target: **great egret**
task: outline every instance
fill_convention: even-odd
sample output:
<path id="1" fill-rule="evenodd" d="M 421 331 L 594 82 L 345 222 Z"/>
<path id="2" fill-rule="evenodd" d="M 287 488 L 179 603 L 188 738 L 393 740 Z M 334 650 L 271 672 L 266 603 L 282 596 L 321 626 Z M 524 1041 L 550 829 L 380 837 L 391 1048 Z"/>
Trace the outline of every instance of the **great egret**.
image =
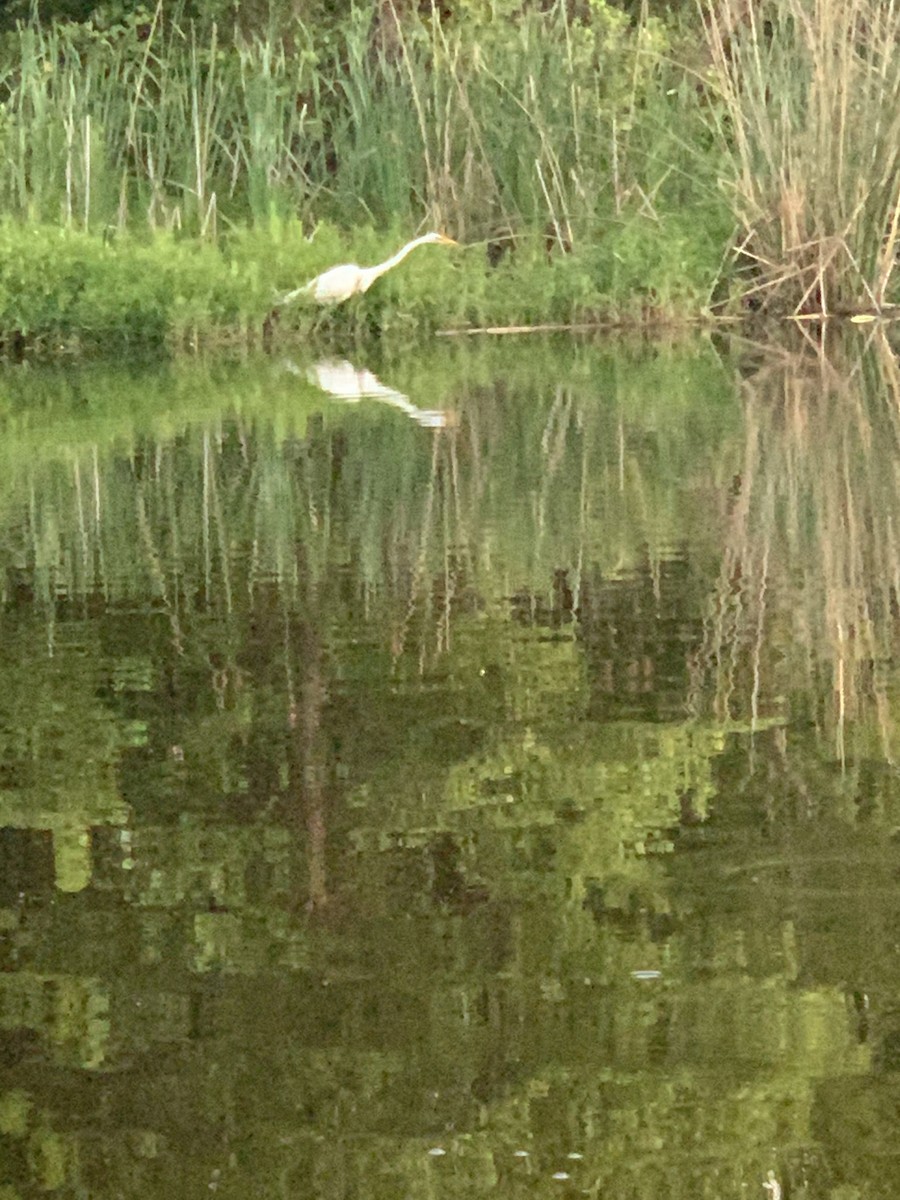
<path id="1" fill-rule="evenodd" d="M 325 271 L 306 284 L 286 294 L 278 302 L 279 306 L 288 303 L 302 295 L 307 295 L 320 304 L 340 304 L 356 294 L 365 292 L 377 279 L 397 265 L 418 246 L 432 244 L 459 245 L 455 240 L 437 232 L 429 232 L 410 241 L 391 257 L 380 264 L 364 268 L 354 263 L 340 264 Z"/>

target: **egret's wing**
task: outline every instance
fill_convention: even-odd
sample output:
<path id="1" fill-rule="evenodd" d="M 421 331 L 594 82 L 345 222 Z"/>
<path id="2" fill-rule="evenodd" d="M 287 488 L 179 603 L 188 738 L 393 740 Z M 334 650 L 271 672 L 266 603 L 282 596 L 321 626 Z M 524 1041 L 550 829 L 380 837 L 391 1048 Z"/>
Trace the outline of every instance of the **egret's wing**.
<path id="1" fill-rule="evenodd" d="M 350 401 L 358 401 L 363 395 L 360 384 L 360 373 L 348 360 L 322 360 L 309 368 L 307 374 L 309 381 L 335 397 Z"/>

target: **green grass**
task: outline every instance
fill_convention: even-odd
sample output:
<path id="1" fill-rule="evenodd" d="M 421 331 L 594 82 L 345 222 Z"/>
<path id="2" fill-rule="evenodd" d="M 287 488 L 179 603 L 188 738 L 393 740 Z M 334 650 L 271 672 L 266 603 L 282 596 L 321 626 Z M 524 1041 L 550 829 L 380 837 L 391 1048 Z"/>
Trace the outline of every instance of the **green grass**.
<path id="1" fill-rule="evenodd" d="M 184 348 L 224 341 L 248 345 L 315 334 L 321 340 L 358 340 L 376 332 L 407 339 L 425 331 L 469 326 L 667 320 L 703 308 L 717 260 L 698 257 L 687 222 L 673 217 L 666 223 L 634 216 L 610 225 L 600 242 L 575 248 L 571 254 L 548 253 L 542 238 L 525 238 L 492 269 L 482 242 L 456 248 L 422 247 L 365 293 L 332 310 L 302 300 L 276 309 L 276 297 L 338 261 L 378 262 L 393 252 L 406 234 L 359 229 L 349 236 L 324 223 L 307 235 L 298 221 L 272 220 L 267 228 L 234 229 L 216 243 L 166 232 L 139 237 L 126 233 L 106 238 L 61 226 L 0 222 L 0 338 L 8 348 L 30 346 L 45 350 L 119 350 L 122 346 Z"/>
<path id="2" fill-rule="evenodd" d="M 376 36 L 369 14 L 357 9 L 329 40 L 298 23 L 286 40 L 224 40 L 214 26 L 202 31 L 159 3 L 150 21 L 97 29 L 74 25 L 23 25 L 0 45 L 0 219 L 0 333 L 97 342 L 109 338 L 175 342 L 210 335 L 257 337 L 275 294 L 342 260 L 377 261 L 424 227 L 443 228 L 468 246 L 452 256 L 421 252 L 351 308 L 315 318 L 317 329 L 359 333 L 371 327 L 398 332 L 445 325 L 556 322 L 694 313 L 709 304 L 731 222 L 717 183 L 717 153 L 696 151 L 707 133 L 696 94 L 666 62 L 669 35 L 657 21 L 632 26 L 623 12 L 592 0 L 576 20 L 560 2 L 546 12 L 463 14 L 451 23 L 407 21 L 390 41 Z M 306 329 L 314 318 L 293 309 L 282 314 L 280 328 Z M 487 242 L 506 250 L 496 271 L 488 268 Z"/>
<path id="3" fill-rule="evenodd" d="M 475 325 L 653 320 L 697 315 L 736 295 L 773 312 L 820 313 L 882 308 L 896 296 L 894 277 L 900 214 L 900 56 L 895 54 L 900 7 L 868 0 L 787 0 L 767 25 L 727 26 L 718 7 L 706 13 L 709 64 L 693 74 L 675 65 L 686 36 L 649 17 L 635 23 L 601 0 L 588 0 L 575 18 L 562 0 L 541 12 L 496 0 L 460 9 L 452 21 L 406 19 L 387 35 L 359 8 L 327 38 L 298 22 L 284 38 L 229 38 L 181 19 L 177 6 L 157 4 L 149 19 L 101 29 L 76 25 L 23 25 L 0 44 L 0 335 L 54 344 L 152 343 L 174 346 L 217 337 L 255 342 L 267 331 L 339 338 Z M 466 245 L 460 252 L 420 251 L 356 302 L 326 314 L 295 305 L 268 322 L 274 297 L 338 261 L 376 262 L 428 227 L 444 229 Z"/>

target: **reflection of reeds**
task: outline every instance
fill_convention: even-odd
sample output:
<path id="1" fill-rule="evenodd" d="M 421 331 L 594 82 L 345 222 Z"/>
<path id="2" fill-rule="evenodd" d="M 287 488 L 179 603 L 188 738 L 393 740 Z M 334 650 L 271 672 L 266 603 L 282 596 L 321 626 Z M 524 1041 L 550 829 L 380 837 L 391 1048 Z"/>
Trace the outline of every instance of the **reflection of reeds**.
<path id="1" fill-rule="evenodd" d="M 732 424 L 733 406 L 719 403 L 722 378 L 718 358 L 658 349 L 651 355 L 591 356 L 589 370 L 553 371 L 545 382 L 537 370 L 493 384 L 491 371 L 466 379 L 445 396 L 459 411 L 454 427 L 423 428 L 382 404 L 363 402 L 350 414 L 343 404 L 306 415 L 290 392 L 293 417 L 274 416 L 272 389 L 265 417 L 248 407 L 248 384 L 242 383 L 242 416 L 209 412 L 194 424 L 180 416 L 145 436 L 129 427 L 104 440 L 98 428 L 79 438 L 68 426 L 59 452 L 27 423 L 8 441 L 0 510 L 0 545 L 8 544 L 10 560 L 32 567 L 49 605 L 55 592 L 80 605 L 94 595 L 113 607 L 145 598 L 167 614 L 179 649 L 188 645 L 198 612 L 234 627 L 276 591 L 291 612 L 315 605 L 335 630 L 359 630 L 418 668 L 451 649 L 458 621 L 486 611 L 508 616 L 510 596 L 528 593 L 538 606 L 552 606 L 563 577 L 577 607 L 584 570 L 609 575 L 663 555 L 687 541 L 706 541 L 698 562 L 709 562 L 715 536 L 708 519 L 707 497 L 721 475 L 723 430 Z M 402 384 L 421 404 L 434 398 L 434 379 L 408 376 Z M 693 586 L 684 600 L 695 611 L 706 588 Z"/>
<path id="2" fill-rule="evenodd" d="M 887 670 L 898 648 L 900 596 L 900 377 L 887 343 L 876 337 L 870 352 L 853 356 L 841 345 L 833 355 L 820 345 L 772 358 L 745 383 L 745 450 L 740 472 L 736 477 L 718 581 L 707 618 L 704 653 L 695 701 L 706 688 L 718 717 L 753 720 L 780 715 L 804 716 L 833 731 L 838 755 L 844 757 L 847 722 L 859 723 L 873 704 L 884 746 L 889 750 L 895 738 L 890 725 Z"/>

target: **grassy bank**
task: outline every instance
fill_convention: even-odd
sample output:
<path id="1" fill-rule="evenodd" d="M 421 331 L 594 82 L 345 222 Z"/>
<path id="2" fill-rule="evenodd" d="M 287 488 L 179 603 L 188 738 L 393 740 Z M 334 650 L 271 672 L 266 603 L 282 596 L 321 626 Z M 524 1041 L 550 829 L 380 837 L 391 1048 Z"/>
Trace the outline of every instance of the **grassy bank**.
<path id="1" fill-rule="evenodd" d="M 404 235 L 362 229 L 348 235 L 327 224 L 306 235 L 300 223 L 274 220 L 265 228 L 238 229 L 215 243 L 164 232 L 139 237 L 126 232 L 111 238 L 59 227 L 8 222 L 0 226 L 0 329 L 7 352 L 33 347 L 45 350 L 118 350 L 126 346 L 183 348 L 220 343 L 258 345 L 313 334 L 321 340 L 362 338 L 377 332 L 404 338 L 432 330 L 530 323 L 648 322 L 700 310 L 716 263 L 710 257 L 708 276 L 699 262 L 691 273 L 682 267 L 694 250 L 688 225 L 671 220 L 670 235 L 660 247 L 670 260 L 651 264 L 642 221 L 638 218 L 610 229 L 602 245 L 587 245 L 568 254 L 548 254 L 542 238 L 525 238 L 495 266 L 489 266 L 484 242 L 454 248 L 422 247 L 366 294 L 328 311 L 302 299 L 280 308 L 275 298 L 333 263 L 346 260 L 377 262 L 393 252 Z"/>
<path id="2" fill-rule="evenodd" d="M 894 53 L 900 15 L 869 0 L 786 0 L 766 27 L 711 6 L 701 27 L 703 46 L 651 19 L 635 23 L 600 0 L 589 0 L 574 18 L 565 2 L 539 13 L 510 3 L 461 9 L 451 22 L 411 20 L 377 28 L 361 10 L 329 37 L 298 23 L 288 32 L 247 40 L 180 20 L 177 6 L 158 4 L 150 14 L 112 28 L 24 25 L 0 44 L 0 333 L 6 345 L 182 345 L 215 340 L 257 341 L 284 333 L 353 336 L 471 326 L 656 320 L 757 307 L 780 314 L 880 309 L 897 297 L 893 274 L 900 223 L 900 61 Z M 275 297 L 339 261 L 377 262 L 426 227 L 443 229 L 464 243 L 460 250 L 422 249 L 358 300 L 327 314 L 296 304 L 271 317 Z"/>
<path id="3" fill-rule="evenodd" d="M 74 26 L 22 26 L 0 46 L 0 218 L 0 334 L 45 344 L 261 338 L 275 296 L 339 261 L 377 262 L 424 227 L 444 229 L 465 245 L 459 252 L 420 251 L 360 301 L 327 316 L 295 306 L 279 314 L 278 331 L 407 331 L 469 325 L 632 320 L 697 312 L 708 304 L 719 279 L 732 219 L 716 183 L 716 151 L 702 150 L 704 117 L 691 81 L 667 64 L 668 33 L 652 20 L 634 27 L 623 13 L 592 0 L 576 21 L 563 3 L 544 13 L 491 14 L 397 26 L 386 36 L 360 11 L 327 41 L 299 23 L 281 38 L 236 39 L 180 21 L 176 7 L 158 4 L 150 19 L 103 30 Z"/>

